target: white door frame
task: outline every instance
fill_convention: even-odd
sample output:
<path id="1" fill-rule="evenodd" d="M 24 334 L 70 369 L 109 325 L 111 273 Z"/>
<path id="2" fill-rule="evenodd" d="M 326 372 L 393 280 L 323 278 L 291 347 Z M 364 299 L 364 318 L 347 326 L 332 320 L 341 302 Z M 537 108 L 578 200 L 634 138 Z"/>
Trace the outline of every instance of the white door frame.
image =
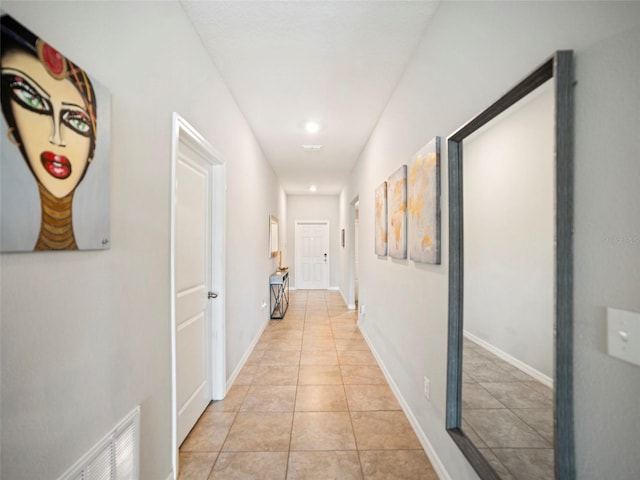
<path id="1" fill-rule="evenodd" d="M 358 223 L 358 227 L 356 227 L 356 209 L 359 209 L 359 197 L 357 194 L 350 204 L 349 209 L 349 233 L 347 254 L 348 256 L 348 274 L 349 280 L 348 299 L 348 309 L 356 309 L 356 279 L 358 276 L 356 261 L 356 252 L 359 246 L 356 242 L 360 240 L 356 236 L 356 232 L 359 227 L 359 221 Z"/>
<path id="2" fill-rule="evenodd" d="M 326 270 L 326 289 L 329 289 L 331 285 L 331 267 L 330 269 L 331 261 L 331 243 L 332 245 L 330 222 L 329 220 L 296 220 L 294 227 L 294 243 L 295 247 L 294 256 L 295 277 L 296 289 L 299 289 L 298 275 L 300 268 L 299 256 L 300 250 L 298 234 L 298 227 L 307 224 L 321 224 L 326 225 L 328 232 L 328 246 L 327 244 L 328 260 Z"/>
<path id="3" fill-rule="evenodd" d="M 213 205 L 211 211 L 212 238 L 211 267 L 213 274 L 210 289 L 218 293 L 218 297 L 212 303 L 212 319 L 210 344 L 212 400 L 222 399 L 226 394 L 225 314 L 225 252 L 226 200 L 226 167 L 224 159 L 194 128 L 174 111 L 172 119 L 171 184 L 170 260 L 170 310 L 171 332 L 171 379 L 172 415 L 171 422 L 173 479 L 178 476 L 177 413 L 176 340 L 175 336 L 176 324 L 175 298 L 176 288 L 175 282 L 176 238 L 176 169 L 181 143 L 201 154 L 213 166 Z"/>

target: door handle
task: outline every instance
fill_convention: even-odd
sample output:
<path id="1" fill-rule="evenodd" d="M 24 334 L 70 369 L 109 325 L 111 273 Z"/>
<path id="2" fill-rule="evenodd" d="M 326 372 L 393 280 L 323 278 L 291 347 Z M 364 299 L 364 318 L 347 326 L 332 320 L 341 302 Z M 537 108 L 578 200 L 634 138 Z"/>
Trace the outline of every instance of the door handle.
<path id="1" fill-rule="evenodd" d="M 208 294 L 208 299 L 214 299 L 218 297 L 218 293 L 216 292 L 209 291 Z"/>

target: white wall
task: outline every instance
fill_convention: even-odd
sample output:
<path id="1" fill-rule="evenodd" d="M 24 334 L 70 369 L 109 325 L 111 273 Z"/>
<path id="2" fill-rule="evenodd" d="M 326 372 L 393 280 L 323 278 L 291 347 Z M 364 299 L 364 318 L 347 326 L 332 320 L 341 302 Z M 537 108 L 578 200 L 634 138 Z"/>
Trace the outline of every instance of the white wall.
<path id="1" fill-rule="evenodd" d="M 337 287 L 339 283 L 339 257 L 341 248 L 339 243 L 341 225 L 339 218 L 339 197 L 326 195 L 287 195 L 287 242 L 288 248 L 285 254 L 286 262 L 289 267 L 291 288 L 295 287 L 295 222 L 306 220 L 328 220 L 330 225 L 329 240 L 330 249 L 329 253 L 330 275 L 329 284 L 331 289 Z"/>
<path id="2" fill-rule="evenodd" d="M 268 277 L 276 262 L 268 258 L 268 215 L 283 209 L 283 193 L 244 119 L 177 2 L 4 2 L 2 8 L 87 70 L 112 92 L 111 251 L 3 254 L 1 278 L 2 364 L 1 421 L 1 477 L 14 480 L 58 477 L 136 405 L 141 404 L 141 479 L 166 479 L 171 470 L 170 320 L 169 309 L 169 252 L 171 113 L 176 110 L 214 146 L 227 161 L 227 368 L 232 372 L 268 317 L 268 311 L 259 309 L 261 300 L 268 297 Z"/>
<path id="3" fill-rule="evenodd" d="M 552 82 L 548 82 L 463 142 L 464 254 L 464 330 L 529 366 L 549 378 L 553 378 L 555 303 L 554 299 L 555 191 L 554 148 L 554 94 Z"/>
<path id="4" fill-rule="evenodd" d="M 640 164 L 636 158 L 640 147 L 640 97 L 637 86 L 640 73 L 640 3 L 607 2 L 442 2 L 413 58 L 361 156 L 340 199 L 340 218 L 344 223 L 349 217 L 350 201 L 360 195 L 360 303 L 366 306 L 362 327 L 434 449 L 440 462 L 452 480 L 478 478 L 445 431 L 448 274 L 448 186 L 446 141 L 442 153 L 442 266 L 428 266 L 376 258 L 373 246 L 373 189 L 436 134 L 445 138 L 495 100 L 558 49 L 574 48 L 576 65 L 575 296 L 575 413 L 578 479 L 640 478 L 640 462 L 636 452 L 640 439 L 640 419 L 637 400 L 640 396 L 639 368 L 606 356 L 605 306 L 640 311 L 640 225 L 637 214 L 640 209 Z M 422 379 L 425 375 L 431 379 L 431 402 L 422 396 Z M 348 288 L 343 269 L 340 288 Z M 346 265 L 346 251 L 341 256 L 341 266 Z"/>

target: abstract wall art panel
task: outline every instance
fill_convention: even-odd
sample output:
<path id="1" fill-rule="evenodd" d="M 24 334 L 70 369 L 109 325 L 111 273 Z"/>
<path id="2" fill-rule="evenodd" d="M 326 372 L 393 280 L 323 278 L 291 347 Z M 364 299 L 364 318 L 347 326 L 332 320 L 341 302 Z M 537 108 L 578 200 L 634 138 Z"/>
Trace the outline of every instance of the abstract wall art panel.
<path id="1" fill-rule="evenodd" d="M 403 165 L 389 177 L 388 182 L 388 255 L 394 258 L 403 259 L 407 259 L 407 166 Z"/>
<path id="2" fill-rule="evenodd" d="M 388 251 L 387 246 L 387 183 L 384 182 L 376 188 L 374 196 L 375 206 L 375 254 L 379 256 L 386 256 Z"/>
<path id="3" fill-rule="evenodd" d="M 416 153 L 408 168 L 408 210 L 410 259 L 422 263 L 441 264 L 440 241 L 440 138 L 436 137 Z"/>
<path id="4" fill-rule="evenodd" d="M 0 165 L 0 244 L 3 252 L 55 250 L 105 249 L 110 248 L 109 187 L 110 135 L 110 93 L 85 71 L 50 45 L 9 16 L 1 14 L 1 103 L 2 107 Z"/>

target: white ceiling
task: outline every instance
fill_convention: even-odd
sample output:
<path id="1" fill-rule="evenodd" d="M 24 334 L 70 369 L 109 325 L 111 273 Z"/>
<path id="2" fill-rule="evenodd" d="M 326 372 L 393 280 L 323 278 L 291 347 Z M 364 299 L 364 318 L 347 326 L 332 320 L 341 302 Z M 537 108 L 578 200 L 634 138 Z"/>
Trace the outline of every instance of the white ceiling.
<path id="1" fill-rule="evenodd" d="M 199 1 L 181 0 L 184 9 L 250 125 L 263 151 L 288 194 L 306 194 L 311 184 L 317 186 L 317 194 L 339 194 L 419 42 L 437 6 L 435 1 Z M 309 119 L 317 120 L 324 127 L 313 136 L 305 131 L 303 123 Z M 324 145 L 319 151 L 307 152 L 301 146 Z"/>

